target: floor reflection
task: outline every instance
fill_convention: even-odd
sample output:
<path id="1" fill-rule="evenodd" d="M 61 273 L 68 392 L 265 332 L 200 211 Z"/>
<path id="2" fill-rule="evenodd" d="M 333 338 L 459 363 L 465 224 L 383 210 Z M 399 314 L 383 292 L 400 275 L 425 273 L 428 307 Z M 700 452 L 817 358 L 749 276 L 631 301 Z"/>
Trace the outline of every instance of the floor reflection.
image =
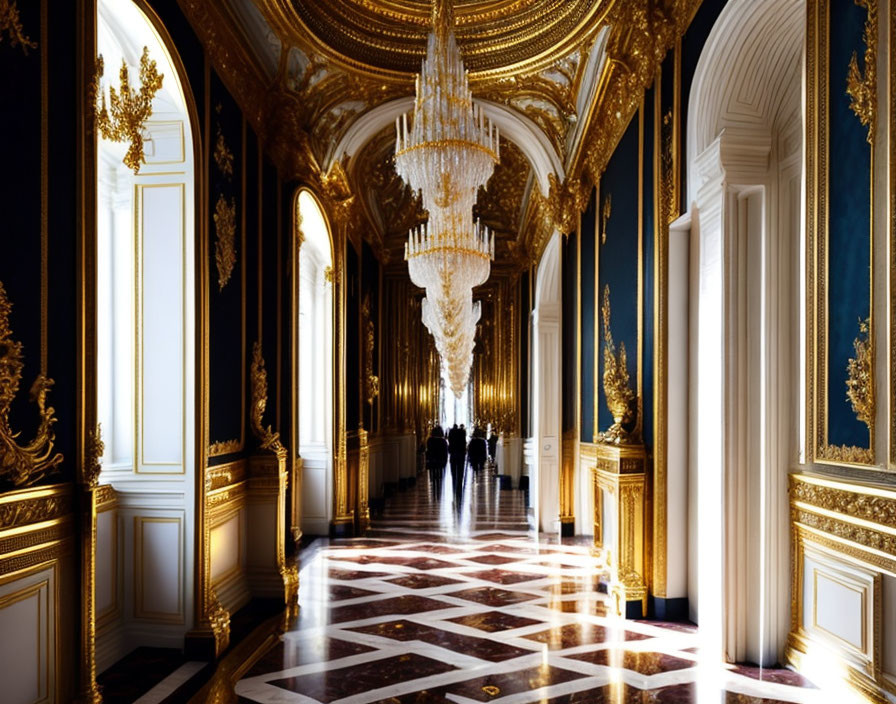
<path id="1" fill-rule="evenodd" d="M 607 597 L 596 590 L 597 569 L 587 543 L 535 537 L 522 492 L 499 489 L 492 469 L 475 475 L 468 467 L 457 495 L 449 469 L 444 476 L 420 475 L 416 487 L 391 499 L 367 536 L 353 540 L 316 542 L 301 555 L 300 612 L 293 629 L 245 675 L 236 688 L 242 702 L 338 702 L 342 704 L 408 704 L 494 702 L 509 704 L 544 702 L 551 704 L 738 702 L 825 702 L 824 694 L 791 671 L 720 666 L 709 679 L 698 665 L 699 634 L 692 625 L 620 620 L 608 611 Z M 707 679 L 720 683 L 705 693 Z"/>

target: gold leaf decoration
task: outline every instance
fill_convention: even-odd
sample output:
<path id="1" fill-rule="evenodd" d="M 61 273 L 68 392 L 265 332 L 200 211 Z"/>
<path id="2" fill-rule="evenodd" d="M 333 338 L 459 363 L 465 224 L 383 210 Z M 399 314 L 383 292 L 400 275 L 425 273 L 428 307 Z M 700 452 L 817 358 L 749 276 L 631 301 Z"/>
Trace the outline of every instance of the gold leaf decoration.
<path id="1" fill-rule="evenodd" d="M 378 376 L 374 375 L 374 362 L 375 328 L 371 315 L 371 304 L 370 293 L 365 295 L 362 306 L 362 315 L 365 322 L 364 352 L 365 358 L 365 372 L 364 377 L 365 397 L 368 403 L 372 404 L 374 399 L 379 395 L 380 389 L 380 381 Z"/>
<path id="2" fill-rule="evenodd" d="M 825 445 L 820 447 L 817 453 L 817 460 L 828 462 L 870 465 L 874 463 L 874 454 L 873 449 L 854 446 Z"/>
<path id="3" fill-rule="evenodd" d="M 221 174 L 229 179 L 233 176 L 233 170 L 234 154 L 227 145 L 225 141 L 224 136 L 219 125 L 217 129 L 217 136 L 213 156 L 216 165 Z"/>
<path id="4" fill-rule="evenodd" d="M 27 55 L 29 49 L 33 49 L 37 47 L 37 43 L 32 41 L 24 32 L 16 2 L 8 0 L 0 0 L 0 42 L 2 42 L 4 32 L 10 43 L 11 47 L 21 46 L 23 53 Z"/>
<path id="5" fill-rule="evenodd" d="M 602 212 L 601 243 L 601 244 L 605 245 L 607 240 L 607 227 L 612 211 L 612 194 L 607 194 L 604 200 Z"/>
<path id="6" fill-rule="evenodd" d="M 853 342 L 855 356 L 849 359 L 847 369 L 847 397 L 858 419 L 864 423 L 871 431 L 874 421 L 875 408 L 873 366 L 873 351 L 870 338 L 870 327 L 871 323 L 870 318 L 859 322 L 860 333 Z"/>
<path id="7" fill-rule="evenodd" d="M 109 107 L 100 80 L 104 74 L 104 61 L 102 55 L 98 56 L 96 62 L 93 89 L 99 101 L 94 107 L 97 127 L 102 137 L 115 142 L 129 142 L 129 148 L 122 162 L 137 174 L 145 160 L 143 130 L 146 122 L 152 114 L 152 100 L 162 86 L 164 76 L 158 72 L 156 62 L 149 58 L 148 48 L 144 47 L 140 62 L 140 91 L 130 88 L 128 67 L 124 59 L 119 73 L 120 87 L 118 91 L 113 87 L 109 88 Z"/>
<path id="8" fill-rule="evenodd" d="M 62 454 L 53 452 L 55 437 L 53 427 L 55 423 L 54 408 L 46 406 L 46 397 L 54 382 L 42 374 L 37 376 L 30 390 L 31 400 L 37 405 L 40 421 L 35 437 L 31 443 L 23 446 L 18 443 L 19 432 L 13 431 L 9 424 L 10 408 L 18 392 L 24 367 L 22 343 L 13 340 L 10 325 L 12 303 L 8 300 L 4 286 L 0 281 L 0 479 L 10 482 L 17 487 L 29 486 L 37 482 L 60 465 L 63 459 Z"/>
<path id="9" fill-rule="evenodd" d="M 636 395 L 630 387 L 630 379 L 627 367 L 627 356 L 624 342 L 620 342 L 618 353 L 613 338 L 610 326 L 611 311 L 610 302 L 610 287 L 605 285 L 601 310 L 604 334 L 604 344 L 603 359 L 604 363 L 603 384 L 607 406 L 614 420 L 613 425 L 606 431 L 600 434 L 600 441 L 605 443 L 620 444 L 631 441 L 631 434 L 622 427 L 631 422 L 633 415 L 633 401 Z"/>
<path id="10" fill-rule="evenodd" d="M 237 260 L 236 249 L 236 206 L 234 197 L 228 202 L 222 194 L 218 198 L 213 218 L 216 230 L 215 256 L 218 274 L 219 291 L 223 289 L 230 280 Z"/>
<path id="11" fill-rule="evenodd" d="M 251 416 L 251 426 L 254 434 L 259 441 L 261 448 L 279 456 L 285 455 L 286 451 L 279 439 L 279 433 L 272 431 L 271 426 L 263 427 L 263 418 L 267 402 L 267 376 L 260 341 L 256 341 L 253 346 L 253 354 L 250 371 L 252 401 Z"/>
<path id="12" fill-rule="evenodd" d="M 100 473 L 102 468 L 102 464 L 101 459 L 105 450 L 105 446 L 102 440 L 102 433 L 101 424 L 97 423 L 96 427 L 93 431 L 88 431 L 85 449 L 85 461 L 82 481 L 86 488 L 90 489 L 94 489 L 98 486 Z"/>
<path id="13" fill-rule="evenodd" d="M 215 457 L 238 453 L 241 449 L 241 443 L 239 439 L 230 440 L 212 443 L 209 448 L 208 457 Z"/>
<path id="14" fill-rule="evenodd" d="M 678 207 L 676 201 L 674 145 L 675 132 L 673 112 L 671 107 L 662 118 L 661 137 L 662 141 L 661 164 L 660 205 L 663 224 L 669 225 L 675 220 L 678 214 Z"/>
<path id="15" fill-rule="evenodd" d="M 857 53 L 853 52 L 848 69 L 846 92 L 850 98 L 850 107 L 860 120 L 861 124 L 868 129 L 867 140 L 872 146 L 874 141 L 877 100 L 877 79 L 876 74 L 878 22 L 876 0 L 855 0 L 855 4 L 866 9 L 867 15 L 863 38 L 866 47 L 863 60 L 864 72 L 859 69 Z"/>

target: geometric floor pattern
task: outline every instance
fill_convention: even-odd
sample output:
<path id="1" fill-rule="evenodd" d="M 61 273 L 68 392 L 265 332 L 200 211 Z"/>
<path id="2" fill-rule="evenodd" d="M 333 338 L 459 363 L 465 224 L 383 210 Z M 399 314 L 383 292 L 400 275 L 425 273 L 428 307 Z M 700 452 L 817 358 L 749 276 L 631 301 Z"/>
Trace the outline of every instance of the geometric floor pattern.
<path id="1" fill-rule="evenodd" d="M 433 487 L 425 474 L 415 488 L 395 496 L 367 536 L 351 540 L 314 542 L 301 556 L 299 618 L 280 644 L 255 665 L 235 687 L 241 702 L 355 704 L 432 704 L 436 702 L 522 704 L 533 702 L 556 704 L 723 702 L 754 703 L 829 701 L 810 683 L 792 671 L 704 664 L 701 660 L 699 631 L 693 625 L 624 620 L 607 612 L 607 597 L 596 590 L 597 569 L 587 544 L 545 540 L 531 531 L 522 492 L 501 489 L 488 469 L 475 478 L 468 469 L 463 497 L 456 503 L 447 486 Z"/>

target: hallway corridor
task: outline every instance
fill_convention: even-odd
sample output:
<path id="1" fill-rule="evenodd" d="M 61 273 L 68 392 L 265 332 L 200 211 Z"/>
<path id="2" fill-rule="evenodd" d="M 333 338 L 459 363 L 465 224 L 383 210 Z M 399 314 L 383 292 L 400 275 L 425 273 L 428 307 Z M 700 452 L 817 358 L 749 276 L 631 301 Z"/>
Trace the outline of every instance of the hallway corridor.
<path id="1" fill-rule="evenodd" d="M 425 473 L 413 489 L 393 496 L 365 539 L 314 542 L 301 556 L 300 614 L 292 630 L 244 676 L 235 689 L 242 702 L 318 702 L 352 704 L 504 703 L 595 704 L 602 702 L 824 702 L 824 695 L 795 673 L 785 670 L 700 668 L 699 635 L 691 625 L 619 620 L 608 614 L 608 598 L 597 591 L 597 573 L 587 544 L 539 540 L 529 529 L 523 492 L 499 489 L 492 469 L 474 479 L 469 469 L 460 509 L 455 511 L 447 477 L 437 501 Z"/>

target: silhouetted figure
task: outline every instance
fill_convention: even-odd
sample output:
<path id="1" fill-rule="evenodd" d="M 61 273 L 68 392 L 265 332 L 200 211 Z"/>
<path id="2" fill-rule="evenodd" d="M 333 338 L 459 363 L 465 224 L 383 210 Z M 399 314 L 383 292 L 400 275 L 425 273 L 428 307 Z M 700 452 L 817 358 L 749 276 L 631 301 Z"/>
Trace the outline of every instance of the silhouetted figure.
<path id="1" fill-rule="evenodd" d="M 466 455 L 466 433 L 463 426 L 459 427 L 455 424 L 449 432 L 448 441 L 448 448 L 456 502 L 459 507 L 462 494 L 463 477 Z"/>
<path id="2" fill-rule="evenodd" d="M 493 431 L 488 439 L 488 449 L 489 457 L 495 467 L 497 467 L 496 460 L 496 452 L 498 440 L 498 435 Z"/>
<path id="3" fill-rule="evenodd" d="M 467 448 L 467 456 L 474 471 L 478 473 L 483 467 L 487 458 L 487 446 L 483 431 L 477 428 L 473 433 L 472 437 Z"/>
<path id="4" fill-rule="evenodd" d="M 444 472 L 448 459 L 448 443 L 444 437 L 444 432 L 441 426 L 435 426 L 432 431 L 430 436 L 427 440 L 426 447 L 426 464 L 429 471 L 435 500 L 440 496 Z"/>

